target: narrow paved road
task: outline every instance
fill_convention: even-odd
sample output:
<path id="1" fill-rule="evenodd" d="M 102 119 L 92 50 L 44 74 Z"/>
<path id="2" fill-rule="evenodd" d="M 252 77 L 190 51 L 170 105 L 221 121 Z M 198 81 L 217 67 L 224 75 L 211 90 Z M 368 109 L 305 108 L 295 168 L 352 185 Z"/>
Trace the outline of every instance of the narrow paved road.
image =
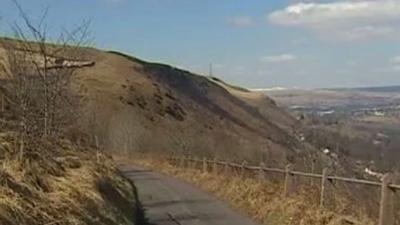
<path id="1" fill-rule="evenodd" d="M 138 190 L 139 198 L 144 207 L 146 215 L 151 225 L 255 225 L 257 224 L 233 211 L 224 203 L 215 199 L 214 198 L 189 184 L 180 180 L 138 167 L 129 165 L 121 165 L 120 168 L 122 172 L 134 182 Z"/>

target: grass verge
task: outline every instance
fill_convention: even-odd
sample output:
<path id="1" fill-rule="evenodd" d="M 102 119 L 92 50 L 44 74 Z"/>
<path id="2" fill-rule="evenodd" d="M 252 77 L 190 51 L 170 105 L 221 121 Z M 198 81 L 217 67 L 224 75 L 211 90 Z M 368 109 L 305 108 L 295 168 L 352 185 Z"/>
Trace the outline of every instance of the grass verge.
<path id="1" fill-rule="evenodd" d="M 253 219 L 264 224 L 273 225 L 347 225 L 351 224 L 368 225 L 374 224 L 366 215 L 362 209 L 353 209 L 352 216 L 344 216 L 342 213 L 349 203 L 344 198 L 341 212 L 335 212 L 327 210 L 321 210 L 318 205 L 318 190 L 313 188 L 302 188 L 295 194 L 287 198 L 283 198 L 281 194 L 282 190 L 281 184 L 264 181 L 260 183 L 256 178 L 241 178 L 233 173 L 225 174 L 221 172 L 217 174 L 210 172 L 205 173 L 198 169 L 179 168 L 162 159 L 156 158 L 142 158 L 134 157 L 133 161 L 137 164 L 171 176 L 177 177 L 195 185 L 208 192 L 212 193 L 218 198 L 227 202 L 237 211 L 244 212 Z"/>
<path id="2" fill-rule="evenodd" d="M 98 160 L 90 149 L 80 149 L 65 140 L 42 143 L 31 149 L 26 149 L 22 160 L 14 149 L 14 139 L 12 135 L 2 135 L 0 137 L 0 225 L 77 225 L 96 224 L 119 225 L 138 224 L 136 220 L 140 211 L 136 197 L 136 191 L 133 185 L 119 173 L 112 160 L 104 155 L 99 155 Z"/>

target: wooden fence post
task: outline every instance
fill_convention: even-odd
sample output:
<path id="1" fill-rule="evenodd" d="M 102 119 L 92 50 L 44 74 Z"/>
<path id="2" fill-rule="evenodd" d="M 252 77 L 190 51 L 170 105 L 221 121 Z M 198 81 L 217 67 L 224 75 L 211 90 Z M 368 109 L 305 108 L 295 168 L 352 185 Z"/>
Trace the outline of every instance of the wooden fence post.
<path id="1" fill-rule="evenodd" d="M 244 178 L 245 168 L 247 164 L 246 160 L 245 162 L 244 160 L 241 165 L 240 172 L 240 177 L 243 178 Z"/>
<path id="2" fill-rule="evenodd" d="M 324 168 L 322 174 L 321 182 L 320 197 L 320 203 L 319 205 L 322 210 L 324 207 L 325 199 L 327 179 L 328 173 L 328 169 L 326 168 Z"/>
<path id="3" fill-rule="evenodd" d="M 260 168 L 258 176 L 258 182 L 261 183 L 263 182 L 265 178 L 265 171 L 264 173 L 265 163 L 262 162 L 261 161 L 259 166 Z"/>
<path id="4" fill-rule="evenodd" d="M 216 174 L 218 173 L 217 162 L 217 158 L 214 158 L 213 162 L 213 166 L 212 171 L 215 175 Z"/>
<path id="5" fill-rule="evenodd" d="M 288 197 L 292 191 L 293 189 L 292 185 L 293 183 L 293 178 L 291 173 L 292 167 L 291 163 L 290 165 L 289 163 L 285 168 L 285 175 L 284 186 L 283 195 L 284 197 Z"/>
<path id="6" fill-rule="evenodd" d="M 380 207 L 379 216 L 379 221 L 378 225 L 393 225 L 395 224 L 394 211 L 394 196 L 395 190 L 392 189 L 388 186 L 394 181 L 394 177 L 393 174 L 385 174 L 382 180 L 381 193 Z"/>
<path id="7" fill-rule="evenodd" d="M 311 173 L 314 174 L 315 172 L 315 160 L 313 157 L 311 164 Z M 314 178 L 310 178 L 310 185 L 313 186 L 314 186 Z"/>
<path id="8" fill-rule="evenodd" d="M 202 165 L 202 169 L 203 173 L 207 173 L 208 171 L 207 160 L 204 156 L 203 158 Z"/>

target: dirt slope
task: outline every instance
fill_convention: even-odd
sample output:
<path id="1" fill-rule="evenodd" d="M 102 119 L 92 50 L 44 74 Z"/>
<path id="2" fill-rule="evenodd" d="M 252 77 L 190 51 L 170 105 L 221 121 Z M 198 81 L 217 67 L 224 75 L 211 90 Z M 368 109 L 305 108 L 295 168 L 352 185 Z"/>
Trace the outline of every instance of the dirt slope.
<path id="1" fill-rule="evenodd" d="M 284 129 L 288 129 L 290 130 L 296 127 L 296 122 L 294 118 L 287 113 L 283 112 L 281 108 L 277 107 L 277 103 L 264 93 L 247 90 L 242 88 L 233 86 L 226 83 L 217 78 L 214 77 L 210 79 L 225 88 L 231 94 L 244 101 L 248 104 L 258 109 L 260 113 L 270 120 L 275 121 L 278 126 Z"/>
<path id="2" fill-rule="evenodd" d="M 83 54 L 87 59 L 95 62 L 94 66 L 81 69 L 75 79 L 78 89 L 87 102 L 89 114 L 96 118 L 95 128 L 105 149 L 120 151 L 170 151 L 181 152 L 190 151 L 200 155 L 236 158 L 245 158 L 252 160 L 263 158 L 272 158 L 277 162 L 284 162 L 296 150 L 301 149 L 300 145 L 292 134 L 297 122 L 279 108 L 273 101 L 264 95 L 232 89 L 223 83 L 166 65 L 146 62 L 120 53 L 86 49 Z"/>
<path id="3" fill-rule="evenodd" d="M 278 163 L 286 163 L 286 159 L 293 159 L 292 154 L 301 151 L 302 146 L 293 134 L 297 122 L 282 110 L 276 106 L 275 102 L 263 94 L 255 93 L 231 86 L 219 80 L 201 76 L 166 65 L 146 62 L 117 52 L 107 52 L 88 48 L 81 50 L 82 62 L 90 66 L 80 68 L 74 78 L 74 86 L 83 99 L 86 116 L 82 116 L 82 125 L 98 136 L 100 144 L 104 149 L 122 152 L 132 151 L 191 152 L 201 156 L 211 156 L 237 158 L 258 161 L 262 158 Z"/>

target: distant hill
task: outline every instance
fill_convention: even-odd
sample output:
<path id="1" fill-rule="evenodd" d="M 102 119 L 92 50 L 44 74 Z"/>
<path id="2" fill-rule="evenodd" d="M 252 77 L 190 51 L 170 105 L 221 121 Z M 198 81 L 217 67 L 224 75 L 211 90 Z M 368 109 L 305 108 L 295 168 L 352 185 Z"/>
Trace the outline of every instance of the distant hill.
<path id="1" fill-rule="evenodd" d="M 289 89 L 273 90 L 264 92 L 271 97 L 281 105 L 290 107 L 294 106 L 307 107 L 312 107 L 316 106 L 323 107 L 337 107 L 346 106 L 353 107 L 351 106 L 360 107 L 378 105 L 384 105 L 397 103 L 400 99 L 400 86 L 388 86 L 384 87 L 346 88 L 318 89 Z"/>
<path id="2" fill-rule="evenodd" d="M 369 87 L 351 88 L 344 88 L 328 89 L 326 90 L 341 91 L 355 91 L 372 92 L 390 93 L 391 93 L 395 92 L 400 93 L 400 85 L 396 85 L 392 86 L 385 86 Z"/>

